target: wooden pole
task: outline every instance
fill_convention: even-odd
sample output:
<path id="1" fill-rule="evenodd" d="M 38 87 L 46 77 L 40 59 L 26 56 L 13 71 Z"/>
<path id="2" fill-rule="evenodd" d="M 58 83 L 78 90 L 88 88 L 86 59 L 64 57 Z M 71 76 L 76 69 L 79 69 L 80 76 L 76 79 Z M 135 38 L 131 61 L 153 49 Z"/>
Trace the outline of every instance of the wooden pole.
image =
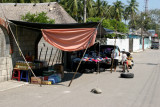
<path id="1" fill-rule="evenodd" d="M 86 23 L 86 0 L 84 0 L 84 23 Z"/>
<path id="2" fill-rule="evenodd" d="M 86 52 L 93 37 L 93 36 L 97 30 L 97 28 L 92 34 L 92 36 L 89 41 L 85 50 L 85 52 L 84 52 L 82 57 L 80 61 L 76 70 L 68 86 L 69 88 L 72 82 L 75 77 L 75 76 L 77 73 L 81 63 Z M 98 26 L 99 26 L 99 25 L 98 24 Z"/>

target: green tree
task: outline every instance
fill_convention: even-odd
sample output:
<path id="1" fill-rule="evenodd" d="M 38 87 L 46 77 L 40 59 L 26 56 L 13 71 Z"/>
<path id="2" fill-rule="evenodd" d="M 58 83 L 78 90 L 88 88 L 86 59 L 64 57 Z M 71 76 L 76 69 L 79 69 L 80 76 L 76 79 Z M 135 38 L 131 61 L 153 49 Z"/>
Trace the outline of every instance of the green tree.
<path id="1" fill-rule="evenodd" d="M 106 1 L 97 0 L 93 5 L 94 7 L 94 16 L 97 17 L 105 17 L 106 13 L 106 10 L 108 5 Z"/>
<path id="2" fill-rule="evenodd" d="M 128 33 L 129 29 L 128 30 L 127 24 L 126 26 L 123 22 L 119 21 L 115 20 L 117 19 L 104 19 L 102 22 L 102 26 L 105 28 L 116 31 L 123 33 Z M 92 18 L 88 18 L 87 21 L 88 22 L 100 22 L 101 20 L 101 18 L 99 17 L 90 17 Z M 105 37 L 112 37 L 116 35 L 113 34 L 112 35 L 108 35 Z M 118 35 L 119 37 L 124 38 L 122 36 Z"/>
<path id="3" fill-rule="evenodd" d="M 68 0 L 67 5 L 68 10 L 67 8 L 67 10 L 70 15 L 75 19 L 78 17 L 78 4 L 77 0 Z"/>
<path id="4" fill-rule="evenodd" d="M 123 14 L 124 10 L 124 4 L 120 1 L 117 0 L 117 1 L 113 3 L 112 12 L 114 13 L 112 14 L 113 18 L 119 21 L 123 20 L 122 19 Z"/>
<path id="5" fill-rule="evenodd" d="M 150 29 L 154 29 L 159 36 L 160 38 L 160 9 L 152 9 L 154 10 L 150 10 L 149 13 L 150 14 L 148 14 L 151 19 L 150 25 Z"/>
<path id="6" fill-rule="evenodd" d="M 135 28 L 136 24 L 135 23 L 135 18 L 136 14 L 138 11 L 138 6 L 139 6 L 137 1 L 136 0 L 135 0 L 128 1 L 129 5 L 127 6 L 125 10 L 125 14 L 127 14 L 129 16 L 130 20 L 130 24 L 131 24 L 130 28 L 133 28 L 131 29 Z"/>
<path id="7" fill-rule="evenodd" d="M 49 19 L 49 17 L 45 15 L 48 14 L 44 12 L 32 14 L 29 12 L 26 14 L 21 16 L 21 19 L 27 22 L 32 22 L 41 23 L 45 23 L 54 24 L 55 22 L 55 20 L 53 19 Z"/>
<path id="8" fill-rule="evenodd" d="M 87 19 L 89 17 L 93 17 L 95 13 L 94 11 L 94 7 L 93 4 L 96 3 L 92 0 L 87 0 L 87 11 L 86 9 L 87 13 Z M 81 7 L 83 7 L 82 5 Z"/>

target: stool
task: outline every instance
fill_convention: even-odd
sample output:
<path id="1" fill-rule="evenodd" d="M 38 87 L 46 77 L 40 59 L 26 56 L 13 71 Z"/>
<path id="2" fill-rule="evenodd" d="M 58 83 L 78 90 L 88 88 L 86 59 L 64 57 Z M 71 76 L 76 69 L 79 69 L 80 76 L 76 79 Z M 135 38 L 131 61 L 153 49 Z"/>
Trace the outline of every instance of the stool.
<path id="1" fill-rule="evenodd" d="M 19 82 L 20 80 L 20 70 L 18 69 L 13 69 L 12 80 L 14 79 L 18 79 Z M 18 75 L 19 76 L 15 76 L 16 72 Z"/>
<path id="2" fill-rule="evenodd" d="M 20 80 L 23 80 L 21 79 L 26 80 L 27 83 L 28 81 L 28 70 L 21 70 L 21 75 Z"/>

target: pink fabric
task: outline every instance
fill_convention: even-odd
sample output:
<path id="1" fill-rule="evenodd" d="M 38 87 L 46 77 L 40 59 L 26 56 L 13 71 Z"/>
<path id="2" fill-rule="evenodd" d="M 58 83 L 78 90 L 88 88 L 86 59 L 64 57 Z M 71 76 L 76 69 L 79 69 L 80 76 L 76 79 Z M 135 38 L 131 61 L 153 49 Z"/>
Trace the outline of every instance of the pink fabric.
<path id="1" fill-rule="evenodd" d="M 61 50 L 66 51 L 76 51 L 86 49 L 88 43 L 91 38 L 91 41 L 89 47 L 93 45 L 94 45 L 97 33 L 97 32 L 96 28 L 79 28 L 73 29 L 73 28 L 71 29 L 43 29 L 41 30 L 44 38 L 46 41 L 55 47 Z"/>

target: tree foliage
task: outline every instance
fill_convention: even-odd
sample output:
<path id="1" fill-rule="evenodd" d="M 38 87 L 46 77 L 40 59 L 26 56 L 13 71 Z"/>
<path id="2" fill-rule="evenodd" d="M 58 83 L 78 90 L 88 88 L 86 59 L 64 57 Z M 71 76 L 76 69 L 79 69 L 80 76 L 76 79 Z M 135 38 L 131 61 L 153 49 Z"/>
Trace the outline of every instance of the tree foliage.
<path id="1" fill-rule="evenodd" d="M 86 12 L 87 14 L 86 18 L 89 20 L 95 21 L 102 18 L 105 18 L 105 20 L 103 20 L 103 26 L 104 26 L 109 29 L 115 30 L 116 29 L 120 32 L 124 32 L 128 31 L 128 28 L 131 29 L 136 30 L 142 27 L 142 25 L 145 30 L 151 29 L 155 29 L 157 33 L 158 31 L 159 33 L 159 28 L 160 10 L 156 9 L 154 10 L 150 10 L 148 14 L 140 13 L 139 14 L 138 8 L 139 4 L 138 4 L 137 0 L 128 0 L 128 4 L 126 5 L 124 5 L 122 0 L 118 0 L 112 4 L 110 6 L 107 1 L 108 0 L 87 0 L 87 7 Z M 80 23 L 83 22 L 83 17 L 84 11 L 83 6 L 84 8 L 84 0 L 0 0 L 0 2 L 5 3 L 33 3 L 54 2 L 58 2 L 76 21 Z M 127 23 L 128 21 L 128 27 L 122 22 L 124 19 Z M 38 20 L 44 22 L 43 19 L 39 18 L 35 20 Z M 32 15 L 30 16 L 34 17 L 37 15 Z M 144 16 L 145 18 L 145 19 L 143 18 Z"/>
<path id="2" fill-rule="evenodd" d="M 156 32 L 159 36 L 160 38 L 160 9 L 154 9 L 149 11 L 149 16 L 151 20 L 150 25 L 150 29 L 155 29 Z"/>
<path id="3" fill-rule="evenodd" d="M 136 20 L 135 16 L 136 17 L 138 10 L 138 6 L 139 6 L 137 1 L 135 0 L 130 0 L 132 1 L 128 1 L 128 4 L 130 5 L 126 6 L 125 10 L 125 14 L 129 17 L 127 18 L 125 16 L 125 20 L 126 19 L 130 19 L 130 28 L 134 29 L 136 25 L 135 18 Z"/>
<path id="4" fill-rule="evenodd" d="M 103 19 L 103 21 L 101 18 L 97 17 L 96 18 L 92 17 L 90 18 L 89 19 L 88 17 L 87 22 L 100 22 L 102 20 L 102 26 L 105 28 L 115 31 L 123 33 L 127 33 L 129 31 L 127 25 L 126 26 L 123 22 L 119 21 L 115 20 L 117 19 Z M 110 34 L 105 36 L 110 38 L 112 37 L 116 37 L 115 36 L 114 34 Z M 115 35 L 122 38 L 124 37 L 121 35 Z"/>
<path id="5" fill-rule="evenodd" d="M 26 13 L 28 14 L 22 15 L 21 19 L 28 22 L 32 22 L 41 23 L 45 23 L 54 24 L 55 22 L 55 20 L 53 19 L 49 19 L 49 17 L 45 15 L 48 14 L 44 12 L 31 14 L 30 12 Z"/>

